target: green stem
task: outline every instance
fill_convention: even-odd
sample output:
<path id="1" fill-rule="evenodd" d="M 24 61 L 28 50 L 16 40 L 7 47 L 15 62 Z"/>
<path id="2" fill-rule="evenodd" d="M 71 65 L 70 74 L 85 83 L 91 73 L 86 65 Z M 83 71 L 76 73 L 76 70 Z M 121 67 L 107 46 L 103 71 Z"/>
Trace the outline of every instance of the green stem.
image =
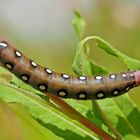
<path id="1" fill-rule="evenodd" d="M 120 133 L 115 129 L 107 118 L 103 111 L 102 110 L 98 102 L 97 104 L 97 101 L 94 101 L 95 104 L 97 109 L 98 109 L 99 114 L 100 114 L 105 122 L 114 134 L 116 135 L 117 139 L 118 140 L 122 140 L 122 137 Z"/>

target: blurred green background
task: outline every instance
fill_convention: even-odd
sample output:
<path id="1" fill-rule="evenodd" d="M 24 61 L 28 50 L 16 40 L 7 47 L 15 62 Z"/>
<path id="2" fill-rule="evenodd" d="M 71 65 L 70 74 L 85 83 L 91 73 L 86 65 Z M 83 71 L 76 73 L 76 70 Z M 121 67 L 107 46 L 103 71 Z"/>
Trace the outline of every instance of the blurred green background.
<path id="1" fill-rule="evenodd" d="M 55 71 L 69 73 L 74 74 L 71 69 L 72 64 L 78 39 L 74 30 L 71 23 L 74 16 L 74 10 L 78 10 L 87 22 L 87 26 L 85 36 L 90 35 L 97 35 L 103 38 L 112 44 L 115 48 L 129 56 L 140 60 L 140 1 L 138 0 L 83 0 L 57 0 L 53 1 L 47 0 L 35 0 L 37 1 L 29 0 L 11 0 L 1 0 L 0 9 L 0 35 L 9 40 L 17 48 L 33 59 L 38 63 L 44 66 L 47 66 Z M 95 42 L 91 42 L 92 48 L 92 57 L 97 62 L 109 68 L 112 72 L 127 70 L 127 68 L 117 59 L 113 57 L 107 55 L 101 50 L 95 47 Z M 140 93 L 139 95 L 140 87 L 129 92 L 130 95 L 137 105 L 140 107 Z"/>

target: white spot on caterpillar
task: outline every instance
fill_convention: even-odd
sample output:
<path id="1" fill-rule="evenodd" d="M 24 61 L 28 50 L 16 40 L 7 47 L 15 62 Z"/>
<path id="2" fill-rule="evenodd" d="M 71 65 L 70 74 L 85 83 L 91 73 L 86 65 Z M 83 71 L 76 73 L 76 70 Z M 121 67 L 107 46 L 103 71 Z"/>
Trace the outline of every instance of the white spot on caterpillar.
<path id="1" fill-rule="evenodd" d="M 8 46 L 6 43 L 0 43 L 0 48 L 4 48 Z"/>
<path id="2" fill-rule="evenodd" d="M 99 98 L 101 98 L 105 96 L 104 93 L 100 92 L 97 94 L 98 99 Z"/>
<path id="3" fill-rule="evenodd" d="M 77 96 L 81 99 L 84 99 L 86 97 L 85 93 L 81 93 Z"/>
<path id="4" fill-rule="evenodd" d="M 112 79 L 116 78 L 116 76 L 117 75 L 113 74 L 111 75 L 110 76 L 111 80 Z"/>
<path id="5" fill-rule="evenodd" d="M 12 64 L 8 63 L 7 62 L 6 66 L 8 69 L 12 69 L 13 68 Z"/>
<path id="6" fill-rule="evenodd" d="M 52 74 L 53 73 L 50 69 L 46 68 L 46 72 L 49 74 Z"/>
<path id="7" fill-rule="evenodd" d="M 42 83 L 40 86 L 39 84 L 39 89 L 43 91 L 44 91 L 48 88 L 44 85 Z"/>
<path id="8" fill-rule="evenodd" d="M 102 79 L 102 76 L 96 76 L 95 78 L 98 80 Z"/>
<path id="9" fill-rule="evenodd" d="M 15 52 L 15 53 L 17 57 L 21 57 L 23 55 L 18 51 Z"/>
<path id="10" fill-rule="evenodd" d="M 27 81 L 29 80 L 28 76 L 24 75 L 22 75 L 21 78 L 22 80 Z"/>
<path id="11" fill-rule="evenodd" d="M 119 93 L 119 91 L 118 90 L 114 90 L 113 93 L 113 95 L 118 95 Z"/>
<path id="12" fill-rule="evenodd" d="M 131 89 L 130 88 L 129 86 L 125 88 L 126 93 L 127 92 Z"/>
<path id="13" fill-rule="evenodd" d="M 79 79 L 82 80 L 86 80 L 86 77 L 84 76 L 80 76 Z"/>
<path id="14" fill-rule="evenodd" d="M 37 64 L 33 61 L 31 61 L 31 65 L 34 67 L 37 67 Z"/>
<path id="15" fill-rule="evenodd" d="M 62 74 L 62 76 L 66 79 L 68 79 L 70 76 L 66 74 Z"/>
<path id="16" fill-rule="evenodd" d="M 135 75 L 131 73 L 130 76 L 133 77 Z"/>
<path id="17" fill-rule="evenodd" d="M 58 95 L 62 97 L 66 96 L 66 92 L 64 91 L 60 91 L 59 90 Z"/>
<path id="18" fill-rule="evenodd" d="M 127 74 L 124 74 L 123 72 L 122 77 L 127 77 Z"/>

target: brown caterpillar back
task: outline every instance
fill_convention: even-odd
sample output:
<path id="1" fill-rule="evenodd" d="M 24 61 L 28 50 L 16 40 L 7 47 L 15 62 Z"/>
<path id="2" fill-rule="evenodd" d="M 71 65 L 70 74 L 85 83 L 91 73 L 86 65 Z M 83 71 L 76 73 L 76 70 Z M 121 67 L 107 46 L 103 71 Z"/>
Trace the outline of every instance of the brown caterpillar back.
<path id="1" fill-rule="evenodd" d="M 130 71 L 114 74 L 110 74 L 102 76 L 100 75 L 93 76 L 89 77 L 83 76 L 78 77 L 74 76 L 71 76 L 67 74 L 62 74 L 54 72 L 52 70 L 43 67 L 34 62 L 33 60 L 29 59 L 16 49 L 12 47 L 9 43 L 4 40 L 0 39 L 0 62 L 8 69 L 23 81 L 44 93 L 51 93 L 54 95 L 65 98 L 84 99 L 82 100 L 91 99 L 100 99 L 119 96 L 127 92 L 132 88 L 136 86 L 136 76 L 135 71 Z"/>

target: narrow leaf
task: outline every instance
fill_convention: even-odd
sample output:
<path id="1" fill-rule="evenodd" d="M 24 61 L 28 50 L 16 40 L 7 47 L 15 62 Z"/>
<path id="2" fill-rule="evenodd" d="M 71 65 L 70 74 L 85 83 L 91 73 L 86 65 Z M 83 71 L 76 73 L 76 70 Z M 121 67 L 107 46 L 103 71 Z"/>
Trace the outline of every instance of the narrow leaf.
<path id="1" fill-rule="evenodd" d="M 72 22 L 73 26 L 74 27 L 79 39 L 81 39 L 83 36 L 86 24 L 86 22 L 82 17 L 78 11 L 75 11 L 75 17 Z"/>

